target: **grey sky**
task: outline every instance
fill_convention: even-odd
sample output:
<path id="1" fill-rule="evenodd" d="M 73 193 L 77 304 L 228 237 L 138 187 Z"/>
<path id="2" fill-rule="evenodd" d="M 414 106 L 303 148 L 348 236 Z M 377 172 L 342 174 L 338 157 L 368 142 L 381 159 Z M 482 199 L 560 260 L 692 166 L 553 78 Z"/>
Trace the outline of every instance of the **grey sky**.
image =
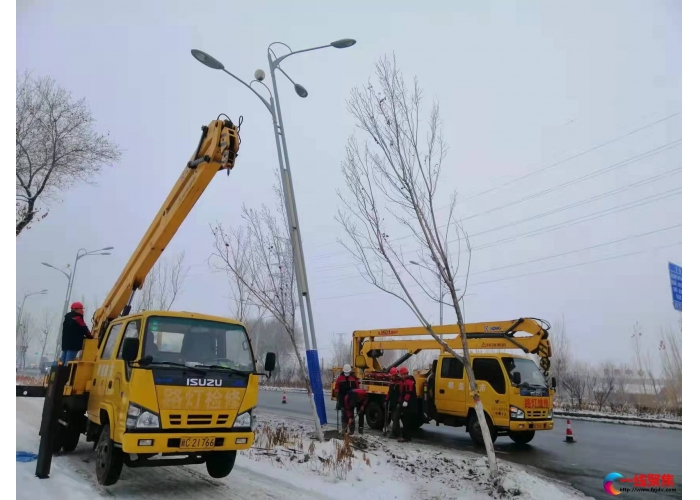
<path id="1" fill-rule="evenodd" d="M 332 332 L 417 324 L 401 302 L 377 292 L 357 276 L 349 256 L 333 241 L 342 234 L 334 215 L 345 143 L 355 126 L 344 104 L 352 87 L 366 82 L 378 57 L 393 51 L 406 77 L 418 76 L 428 103 L 435 97 L 440 100 L 445 138 L 450 146 L 443 179 L 443 206 L 452 187 L 459 189 L 458 217 L 467 217 L 556 186 L 681 139 L 680 115 L 547 170 L 502 187 L 507 182 L 681 111 L 681 36 L 680 1 L 422 2 L 297 2 L 74 2 L 22 2 L 17 4 L 17 70 L 52 76 L 77 96 L 87 97 L 100 130 L 107 131 L 126 151 L 120 164 L 107 169 L 94 186 L 81 186 L 69 191 L 46 219 L 22 235 L 17 241 L 17 294 L 48 287 L 50 295 L 28 299 L 28 311 L 59 310 L 65 293 L 65 277 L 40 265 L 43 260 L 58 266 L 73 261 L 77 249 L 115 246 L 114 255 L 81 260 L 73 298 L 101 299 L 112 285 L 197 144 L 200 127 L 224 112 L 234 118 L 244 115 L 241 152 L 231 177 L 217 176 L 169 247 L 168 255 L 184 249 L 192 270 L 175 308 L 228 315 L 225 277 L 211 274 L 204 262 L 213 250 L 209 222 L 240 223 L 241 204 L 256 205 L 269 198 L 277 160 L 268 113 L 250 92 L 226 75 L 197 64 L 188 51 L 197 47 L 219 58 L 233 73 L 248 81 L 256 68 L 266 68 L 266 46 L 280 40 L 298 50 L 351 36 L 358 45 L 346 50 L 329 49 L 290 58 L 283 67 L 310 92 L 307 99 L 299 99 L 287 81 L 279 82 L 320 348 L 329 346 Z M 638 320 L 649 337 L 679 319 L 671 304 L 667 262 L 681 263 L 681 245 L 657 248 L 682 241 L 680 227 L 521 266 L 517 264 L 681 224 L 680 182 L 681 146 L 674 148 L 503 209 L 465 221 L 476 247 L 641 200 L 662 200 L 534 236 L 522 237 L 474 252 L 471 296 L 466 299 L 468 321 L 500 320 L 529 315 L 554 321 L 564 313 L 575 354 L 589 360 L 617 360 L 629 358 L 631 327 Z M 514 279 L 503 279 L 639 251 L 636 255 Z M 620 192 L 508 227 L 493 229 L 615 191 Z M 438 305 L 425 303 L 435 323 L 438 319 Z M 644 348 L 654 349 L 656 342 L 647 337 Z"/>

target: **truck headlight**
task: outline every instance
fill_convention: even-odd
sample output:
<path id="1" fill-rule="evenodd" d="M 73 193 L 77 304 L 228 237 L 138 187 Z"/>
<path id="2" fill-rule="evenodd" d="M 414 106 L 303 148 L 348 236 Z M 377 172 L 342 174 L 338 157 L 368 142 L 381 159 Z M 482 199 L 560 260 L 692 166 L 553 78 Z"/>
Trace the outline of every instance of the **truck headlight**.
<path id="1" fill-rule="evenodd" d="M 553 417 L 553 409 L 550 409 L 548 413 L 548 419 L 552 419 Z"/>
<path id="2" fill-rule="evenodd" d="M 522 409 L 519 408 L 514 406 L 510 406 L 510 418 L 513 420 L 525 419 L 525 415 Z"/>
<path id="3" fill-rule="evenodd" d="M 252 414 L 252 410 L 239 414 L 235 420 L 233 427 L 237 427 L 252 428 L 254 426 L 255 420 Z"/>
<path id="4" fill-rule="evenodd" d="M 160 428 L 159 416 L 154 412 L 153 412 L 133 403 L 130 403 L 127 412 L 126 429 L 156 429 Z"/>

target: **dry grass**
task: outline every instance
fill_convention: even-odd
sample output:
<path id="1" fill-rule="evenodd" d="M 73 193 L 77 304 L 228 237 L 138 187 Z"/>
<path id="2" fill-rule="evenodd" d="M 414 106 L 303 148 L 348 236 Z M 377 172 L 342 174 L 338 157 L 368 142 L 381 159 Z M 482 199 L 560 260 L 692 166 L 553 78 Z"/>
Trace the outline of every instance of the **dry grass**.
<path id="1" fill-rule="evenodd" d="M 333 439 L 320 450 L 317 442 L 311 441 L 306 447 L 302 432 L 291 430 L 283 425 L 275 428 L 268 425 L 262 425 L 256 432 L 256 437 L 253 448 L 247 453 L 253 460 L 263 460 L 268 459 L 274 463 L 278 463 L 286 467 L 303 464 L 313 471 L 321 475 L 334 477 L 340 480 L 344 480 L 357 464 L 354 460 L 361 460 L 366 466 L 371 467 L 371 461 L 363 451 L 361 457 L 355 456 L 355 451 L 358 447 L 354 445 L 354 439 L 348 435 L 341 439 Z"/>

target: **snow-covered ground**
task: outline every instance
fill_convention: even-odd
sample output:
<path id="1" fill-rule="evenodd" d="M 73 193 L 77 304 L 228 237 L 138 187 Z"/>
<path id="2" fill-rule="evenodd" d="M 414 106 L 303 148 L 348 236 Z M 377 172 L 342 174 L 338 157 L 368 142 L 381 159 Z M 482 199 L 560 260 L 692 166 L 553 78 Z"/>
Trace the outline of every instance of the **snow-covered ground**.
<path id="1" fill-rule="evenodd" d="M 494 490 L 488 483 L 488 470 L 484 456 L 413 444 L 403 444 L 373 436 L 357 436 L 348 441 L 333 439 L 321 444 L 311 439 L 312 427 L 308 422 L 260 413 L 256 441 L 252 449 L 239 454 L 234 471 L 227 479 L 215 480 L 209 477 L 204 466 L 184 466 L 149 469 L 130 469 L 124 467 L 120 481 L 112 487 L 104 488 L 95 483 L 94 457 L 91 444 L 82 441 L 75 453 L 54 457 L 50 479 L 40 480 L 34 477 L 36 462 L 16 463 L 17 499 L 62 498 L 85 500 L 99 496 L 168 498 L 168 500 L 217 498 L 274 499 L 331 498 L 335 500 L 378 499 L 453 499 L 462 498 L 575 499 L 585 498 L 580 492 L 541 476 L 534 470 L 499 462 L 503 478 L 500 486 Z M 17 398 L 17 451 L 37 452 L 39 443 L 38 431 L 43 400 Z"/>

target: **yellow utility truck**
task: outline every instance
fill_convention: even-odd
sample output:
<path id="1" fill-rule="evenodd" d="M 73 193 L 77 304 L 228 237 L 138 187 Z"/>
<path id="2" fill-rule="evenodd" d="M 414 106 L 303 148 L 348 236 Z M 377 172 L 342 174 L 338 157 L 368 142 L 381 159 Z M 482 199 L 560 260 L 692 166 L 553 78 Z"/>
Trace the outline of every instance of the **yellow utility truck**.
<path id="1" fill-rule="evenodd" d="M 254 411 L 258 398 L 259 373 L 255 372 L 256 362 L 247 331 L 241 323 L 231 319 L 187 312 L 141 311 L 131 314 L 131 301 L 173 236 L 217 172 L 233 168 L 239 145 L 238 127 L 228 119 L 214 121 L 202 128 L 202 135 L 196 150 L 118 279 L 93 318 L 93 338 L 85 340 L 81 357 L 68 365 L 67 383 L 57 385 L 63 391 L 54 427 L 50 431 L 52 452 L 75 450 L 82 433 L 97 449 L 96 472 L 98 483 L 108 486 L 117 482 L 123 466 L 143 467 L 205 463 L 209 474 L 216 478 L 226 477 L 234 466 L 237 450 L 250 449 L 254 440 Z M 275 368 L 275 354 L 268 352 L 264 368 L 268 375 Z"/>
<path id="2" fill-rule="evenodd" d="M 499 435 L 507 435 L 517 443 L 528 443 L 534 438 L 535 432 L 553 429 L 552 403 L 556 382 L 554 378 L 548 383 L 546 378 L 550 367 L 551 347 L 548 338 L 549 324 L 541 320 L 521 318 L 516 320 L 465 324 L 477 388 L 484 407 L 491 436 L 494 441 Z M 421 402 L 422 419 L 417 419 L 415 424 L 419 427 L 428 422 L 455 427 L 465 426 L 474 442 L 483 446 L 483 438 L 477 419 L 464 367 L 460 361 L 443 349 L 424 327 L 353 331 L 352 348 L 355 375 L 360 379 L 361 387 L 369 392 L 370 402 L 366 411 L 368 425 L 374 429 L 382 429 L 385 423 L 385 410 L 384 401 L 390 381 L 389 370 L 398 366 L 422 350 L 440 350 L 439 354 L 427 369 L 415 370 L 413 375 L 417 383 L 416 389 Z M 434 332 L 442 337 L 449 347 L 460 353 L 462 348 L 458 325 L 433 326 Z M 404 355 L 391 365 L 383 367 L 379 360 L 387 350 L 405 351 Z M 527 356 L 504 352 L 512 350 L 539 356 L 540 366 Z M 335 400 L 334 383 L 330 391 Z"/>

